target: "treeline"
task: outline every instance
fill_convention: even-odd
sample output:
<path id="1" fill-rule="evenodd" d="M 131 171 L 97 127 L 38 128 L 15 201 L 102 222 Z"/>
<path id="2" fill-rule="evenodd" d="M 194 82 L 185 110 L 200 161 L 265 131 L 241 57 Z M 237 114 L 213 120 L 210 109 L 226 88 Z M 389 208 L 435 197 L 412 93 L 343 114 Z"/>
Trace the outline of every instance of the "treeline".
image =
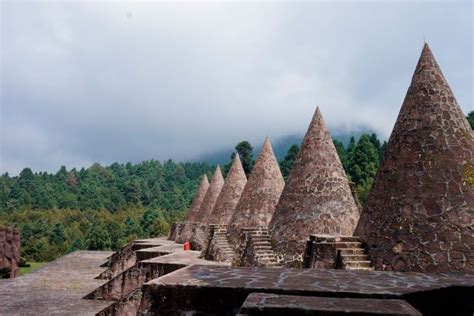
<path id="1" fill-rule="evenodd" d="M 115 163 L 106 167 L 96 163 L 87 169 L 71 170 L 62 167 L 54 174 L 43 172 L 34 173 L 28 168 L 23 169 L 18 176 L 12 177 L 7 174 L 0 176 L 0 226 L 7 225 L 20 228 L 22 241 L 21 253 L 24 258 L 30 261 L 50 261 L 66 253 L 80 249 L 101 250 L 114 250 L 134 239 L 163 235 L 167 233 L 170 223 L 182 219 L 193 198 L 202 174 L 206 173 L 210 179 L 214 167 L 206 163 L 179 163 L 169 160 L 163 163 L 153 160 L 135 164 L 130 163 L 124 164 Z M 386 143 L 382 143 L 375 134 L 363 134 L 357 140 L 353 137 L 346 146 L 335 139 L 334 143 L 348 177 L 355 185 L 356 194 L 360 203 L 365 203 L 384 150 Z M 239 153 L 246 175 L 250 173 L 254 164 L 253 147 L 248 141 L 242 141 L 234 149 Z M 299 145 L 295 144 L 289 148 L 285 157 L 279 162 L 283 177 L 287 178 L 299 150 Z M 467 118 L 474 129 L 474 112 L 470 112 Z M 223 166 L 224 175 L 229 170 L 231 162 Z"/>
<path id="2" fill-rule="evenodd" d="M 5 174 L 0 177 L 0 225 L 10 225 L 20 228 L 22 241 L 21 253 L 24 258 L 30 261 L 48 261 L 69 252 L 80 249 L 101 250 L 114 250 L 134 239 L 166 234 L 169 223 L 182 219 L 193 198 L 201 177 L 205 173 L 211 176 L 213 167 L 206 163 L 176 163 L 171 160 L 162 163 L 153 160 L 135 164 L 113 164 L 105 168 L 97 163 L 86 169 L 68 170 L 63 166 L 54 174 L 45 172 L 33 173 L 30 168 L 24 168 L 16 178 Z"/>
<path id="3" fill-rule="evenodd" d="M 338 154 L 348 177 L 355 185 L 355 191 L 358 199 L 361 204 L 365 203 L 375 175 L 379 166 L 382 155 L 387 142 L 381 142 L 375 133 L 369 134 L 362 134 L 357 141 L 354 137 L 351 137 L 347 148 L 339 140 L 333 140 L 335 146 Z M 234 149 L 239 153 L 245 173 L 249 174 L 254 164 L 253 149 L 249 142 L 243 141 L 238 144 Z M 283 160 L 279 162 L 281 172 L 286 181 L 300 148 L 298 144 L 292 144 Z M 224 166 L 224 174 L 226 174 L 230 168 L 231 162 Z M 230 157 L 233 158 L 235 154 Z"/>

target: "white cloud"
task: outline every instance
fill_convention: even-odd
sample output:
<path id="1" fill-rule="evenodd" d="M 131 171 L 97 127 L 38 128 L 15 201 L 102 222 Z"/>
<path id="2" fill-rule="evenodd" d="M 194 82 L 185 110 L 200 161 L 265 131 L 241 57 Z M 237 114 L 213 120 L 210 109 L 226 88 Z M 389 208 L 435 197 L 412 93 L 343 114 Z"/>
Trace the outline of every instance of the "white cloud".
<path id="1" fill-rule="evenodd" d="M 150 158 L 187 160 L 209 151 L 233 146 L 238 140 L 247 139 L 257 144 L 267 135 L 274 139 L 285 135 L 304 132 L 316 105 L 320 106 L 331 129 L 350 131 L 366 126 L 387 137 L 391 131 L 421 49 L 423 33 L 429 42 L 464 111 L 472 110 L 472 4 L 468 1 L 445 4 L 441 2 L 331 2 L 265 3 L 63 2 L 29 2 L 3 1 L 2 6 L 1 49 L 2 53 L 1 112 L 2 135 L 1 170 L 16 173 L 25 166 L 52 171 L 63 165 L 81 167 L 95 161 L 103 163 L 137 161 Z"/>

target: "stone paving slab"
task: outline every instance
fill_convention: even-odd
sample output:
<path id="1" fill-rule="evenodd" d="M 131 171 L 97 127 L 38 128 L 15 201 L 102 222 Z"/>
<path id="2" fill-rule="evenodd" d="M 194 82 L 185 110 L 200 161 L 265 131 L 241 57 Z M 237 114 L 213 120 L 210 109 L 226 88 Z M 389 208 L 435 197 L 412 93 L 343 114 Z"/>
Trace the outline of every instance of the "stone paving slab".
<path id="1" fill-rule="evenodd" d="M 93 315 L 112 303 L 105 301 L 84 300 L 82 297 L 102 284 L 105 280 L 98 280 L 94 278 L 105 269 L 100 266 L 112 252 L 102 251 L 76 251 L 47 264 L 42 268 L 20 277 L 9 280 L 0 280 L 0 315 L 43 315 L 48 314 L 79 315 Z"/>
<path id="2" fill-rule="evenodd" d="M 360 315 L 417 315 L 421 316 L 422 314 L 405 301 L 396 299 L 364 299 L 322 297 L 283 295 L 262 293 L 251 293 L 244 302 L 240 311 L 240 315 L 271 315 L 275 316 L 284 315 L 329 315 L 353 314 Z"/>
<path id="3" fill-rule="evenodd" d="M 457 312 L 461 314 L 472 315 L 474 311 L 474 275 L 470 274 L 458 275 L 391 272 L 379 271 L 295 269 L 287 268 L 245 268 L 193 265 L 147 282 L 144 286 L 150 299 L 147 308 L 153 310 L 154 306 L 159 306 L 159 313 L 188 312 L 192 311 L 205 314 L 236 313 L 250 293 L 256 292 L 291 295 L 330 297 L 341 298 L 404 299 L 421 312 L 433 313 L 440 310 L 444 313 Z"/>
<path id="4" fill-rule="evenodd" d="M 142 260 L 139 264 L 164 264 L 189 265 L 197 264 L 200 265 L 211 265 L 230 266 L 230 263 L 218 262 L 205 260 L 200 258 L 201 252 L 199 251 L 195 251 L 189 250 L 191 251 L 182 251 L 174 253 L 167 255 L 161 256 L 146 260 Z"/>
<path id="5" fill-rule="evenodd" d="M 280 268 L 244 268 L 194 265 L 181 270 L 179 274 L 173 273 L 149 282 L 151 284 L 169 285 L 178 284 L 182 286 L 236 288 L 293 290 L 299 292 L 332 292 L 343 293 L 366 294 L 395 297 L 414 292 L 436 289 L 452 286 L 459 286 L 474 287 L 474 274 L 459 275 L 372 271 L 346 270 L 324 270 Z"/>

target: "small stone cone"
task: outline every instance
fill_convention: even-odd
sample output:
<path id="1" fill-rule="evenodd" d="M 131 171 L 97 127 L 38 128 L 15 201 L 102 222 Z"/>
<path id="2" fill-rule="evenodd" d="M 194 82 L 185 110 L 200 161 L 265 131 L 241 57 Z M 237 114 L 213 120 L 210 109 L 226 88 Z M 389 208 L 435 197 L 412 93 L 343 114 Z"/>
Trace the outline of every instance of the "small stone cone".
<path id="1" fill-rule="evenodd" d="M 230 222 L 228 229 L 231 243 L 237 244 L 240 232 L 242 228 L 267 228 L 285 183 L 279 168 L 278 162 L 275 157 L 269 140 L 266 138 L 259 156 L 252 171 Z"/>
<path id="2" fill-rule="evenodd" d="M 217 200 L 211 215 L 208 220 L 208 224 L 228 225 L 247 182 L 247 179 L 238 154 L 236 154 L 232 165 L 230 169 L 222 189 Z"/>
<path id="3" fill-rule="evenodd" d="M 203 200 L 200 208 L 194 220 L 194 221 L 199 223 L 206 224 L 209 217 L 216 202 L 220 192 L 224 184 L 224 181 L 219 164 L 214 173 L 210 184 L 207 192 Z"/>
<path id="4" fill-rule="evenodd" d="M 315 112 L 302 144 L 300 151 L 296 159 L 269 226 L 271 236 L 275 251 L 283 255 L 287 261 L 300 261 L 304 252 L 306 241 L 310 234 L 327 234 L 336 236 L 345 235 L 352 236 L 359 217 L 359 211 L 351 191 L 347 177 L 321 113 L 318 106 Z"/>
<path id="5" fill-rule="evenodd" d="M 206 193 L 208 191 L 209 185 L 208 179 L 206 175 L 203 175 L 199 186 L 194 198 L 191 206 L 185 219 L 185 221 L 194 221 L 199 210 Z"/>
<path id="6" fill-rule="evenodd" d="M 381 270 L 439 272 L 474 272 L 474 135 L 437 63 L 428 45 L 425 44 L 384 155 L 355 232 L 369 246 L 369 255 L 376 268 Z"/>

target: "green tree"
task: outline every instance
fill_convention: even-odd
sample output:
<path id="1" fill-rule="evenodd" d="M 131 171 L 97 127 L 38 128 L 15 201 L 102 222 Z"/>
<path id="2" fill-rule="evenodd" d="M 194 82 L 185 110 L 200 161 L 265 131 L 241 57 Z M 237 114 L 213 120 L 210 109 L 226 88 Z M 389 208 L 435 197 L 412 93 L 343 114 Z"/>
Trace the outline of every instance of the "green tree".
<path id="1" fill-rule="evenodd" d="M 85 243 L 88 250 L 110 250 L 112 246 L 112 242 L 110 236 L 105 227 L 102 223 L 95 222 L 92 226 L 87 235 Z"/>
<path id="2" fill-rule="evenodd" d="M 249 142 L 247 141 L 242 141 L 236 145 L 235 149 L 239 155 L 244 171 L 247 176 L 248 177 L 252 170 L 254 164 L 253 153 L 253 148 Z M 232 161 L 235 156 L 235 152 L 231 157 Z"/>
<path id="3" fill-rule="evenodd" d="M 299 145 L 293 144 L 288 150 L 286 155 L 282 161 L 280 162 L 280 166 L 281 172 L 285 180 L 287 180 L 289 174 L 292 168 L 300 149 Z"/>
<path id="4" fill-rule="evenodd" d="M 344 168 L 347 166 L 347 160 L 346 153 L 344 147 L 344 146 L 341 142 L 337 140 L 333 140 L 334 145 L 336 149 L 337 153 Z"/>
<path id="5" fill-rule="evenodd" d="M 474 111 L 472 111 L 468 113 L 467 118 L 470 125 L 473 130 L 474 130 Z"/>
<path id="6" fill-rule="evenodd" d="M 55 245 L 64 243 L 66 240 L 66 238 L 63 225 L 60 223 L 56 223 L 53 227 L 50 234 L 49 235 L 49 243 L 51 244 L 55 244 Z"/>
<path id="7" fill-rule="evenodd" d="M 363 205 L 366 200 L 367 195 L 371 187 L 373 179 L 377 171 L 379 164 L 379 152 L 372 142 L 367 134 L 362 134 L 352 153 L 349 165 L 348 172 L 352 181 L 356 183 L 356 191 L 358 194 L 358 199 Z"/>

